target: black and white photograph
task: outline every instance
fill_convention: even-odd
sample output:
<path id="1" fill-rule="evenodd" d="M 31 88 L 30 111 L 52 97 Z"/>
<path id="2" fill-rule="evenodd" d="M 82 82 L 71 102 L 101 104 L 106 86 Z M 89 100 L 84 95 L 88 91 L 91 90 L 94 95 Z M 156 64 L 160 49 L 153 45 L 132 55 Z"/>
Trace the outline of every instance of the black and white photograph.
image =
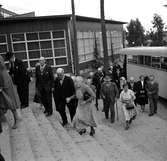
<path id="1" fill-rule="evenodd" d="M 42 0 L 38 1 L 32 0 L 0 0 L 0 7 L 0 161 L 167 161 L 167 0 L 162 0 L 89 0 Z"/>

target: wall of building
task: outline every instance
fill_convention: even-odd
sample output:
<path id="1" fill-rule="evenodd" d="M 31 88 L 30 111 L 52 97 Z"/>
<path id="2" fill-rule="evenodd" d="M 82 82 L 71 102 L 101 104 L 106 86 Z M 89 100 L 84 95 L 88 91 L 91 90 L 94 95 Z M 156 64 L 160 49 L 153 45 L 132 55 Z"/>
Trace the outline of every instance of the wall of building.
<path id="1" fill-rule="evenodd" d="M 36 63 L 38 62 L 40 56 L 44 56 L 49 64 L 56 68 L 63 66 L 67 72 L 72 72 L 73 66 L 72 58 L 74 53 L 72 55 L 72 42 L 71 40 L 73 32 L 72 33 L 71 21 L 64 19 L 26 19 L 21 21 L 17 20 L 10 21 L 3 23 L 1 20 L 0 25 L 0 53 L 3 57 L 6 51 L 11 51 L 15 53 L 17 57 L 22 59 L 25 63 L 28 68 L 34 68 Z M 83 21 L 77 21 L 77 35 L 78 49 L 80 69 L 91 67 L 91 64 L 94 59 L 95 51 L 102 59 L 103 55 L 103 50 L 101 28 L 101 24 L 97 22 Z M 122 38 L 123 24 L 106 24 L 107 32 L 107 38 L 109 58 L 111 57 L 111 50 L 114 54 L 118 54 L 118 50 L 122 48 Z"/>
<path id="2" fill-rule="evenodd" d="M 66 21 L 50 20 L 39 20 L 41 21 L 36 20 L 34 21 L 25 21 L 9 22 L 4 24 L 0 24 L 0 38 L 1 38 L 5 37 L 6 41 L 6 43 L 2 40 L 0 43 L 0 52 L 3 56 L 6 51 L 10 51 L 11 51 L 15 53 L 17 57 L 22 59 L 25 63 L 25 65 L 29 68 L 35 67 L 35 65 L 38 61 L 40 56 L 44 56 L 47 60 L 48 63 L 54 67 L 58 67 L 62 66 L 64 67 L 69 71 L 71 71 L 71 61 L 69 43 L 69 37 L 68 33 L 67 22 Z M 5 43 L 6 45 L 6 50 L 4 48 L 3 50 Z"/>
<path id="3" fill-rule="evenodd" d="M 78 21 L 77 24 L 77 33 L 78 45 L 79 61 L 80 63 L 84 63 L 90 61 L 92 61 L 94 58 L 94 53 L 97 52 L 99 56 L 99 57 L 103 57 L 103 46 L 102 41 L 101 24 L 97 22 L 90 22 Z M 109 59 L 111 56 L 113 51 L 113 54 L 118 54 L 118 52 L 122 47 L 123 49 L 122 39 L 123 25 L 121 24 L 106 24 L 107 35 L 108 51 Z"/>

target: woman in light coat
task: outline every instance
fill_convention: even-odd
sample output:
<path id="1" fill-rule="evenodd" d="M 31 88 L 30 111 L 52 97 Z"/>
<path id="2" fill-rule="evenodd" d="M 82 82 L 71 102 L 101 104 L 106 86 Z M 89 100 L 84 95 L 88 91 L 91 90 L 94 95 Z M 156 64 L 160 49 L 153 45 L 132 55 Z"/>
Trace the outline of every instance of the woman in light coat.
<path id="1" fill-rule="evenodd" d="M 86 128 L 89 127 L 90 127 L 90 134 L 92 137 L 95 133 L 95 129 L 93 129 L 97 126 L 95 116 L 94 114 L 95 106 L 94 104 L 95 94 L 91 88 L 83 82 L 83 78 L 79 76 L 77 77 L 76 78 L 76 84 L 75 82 L 76 88 L 76 96 L 78 100 L 78 104 L 75 117 L 73 122 L 74 128 L 76 128 L 80 135 L 81 135 L 84 133 L 86 133 Z"/>
<path id="2" fill-rule="evenodd" d="M 128 85 L 126 82 L 123 86 L 123 89 L 120 95 L 120 100 L 122 103 L 122 107 L 126 122 L 125 130 L 128 130 L 133 119 L 134 120 L 136 117 L 136 113 L 137 115 L 134 102 L 135 98 L 135 95 L 133 91 L 129 89 L 128 90 Z"/>
<path id="3" fill-rule="evenodd" d="M 6 66 L 5 66 L 3 58 L 0 55 L 0 117 L 3 117 L 4 113 L 5 114 L 8 109 L 12 111 L 14 118 L 14 123 L 13 127 L 14 129 L 17 128 L 17 125 L 19 118 L 18 114 L 16 109 L 20 108 L 20 101 L 16 90 L 14 86 L 11 78 L 7 71 Z M 1 132 L 2 130 L 1 124 L 0 122 Z"/>

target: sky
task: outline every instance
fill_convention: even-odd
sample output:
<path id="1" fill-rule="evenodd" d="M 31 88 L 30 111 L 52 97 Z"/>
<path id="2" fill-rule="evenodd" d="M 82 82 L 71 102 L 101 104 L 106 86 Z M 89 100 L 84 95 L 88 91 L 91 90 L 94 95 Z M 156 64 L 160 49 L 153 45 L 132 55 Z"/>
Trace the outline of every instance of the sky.
<path id="1" fill-rule="evenodd" d="M 139 18 L 146 31 L 147 30 L 151 30 L 149 29 L 153 27 L 151 22 L 153 19 L 154 12 L 160 15 L 167 27 L 167 7 L 162 6 L 166 4 L 167 4 L 167 0 L 104 0 L 105 2 L 105 18 L 107 19 L 111 19 L 121 21 L 128 22 L 132 19 L 134 19 Z M 71 12 L 71 0 L 16 0 L 1 0 L 0 4 L 1 2 L 2 7 L 20 14 L 23 13 L 28 12 L 35 11 L 36 16 L 54 15 L 65 14 L 70 14 Z M 75 0 L 76 15 L 79 15 L 91 17 L 95 17 L 100 18 L 100 0 Z"/>

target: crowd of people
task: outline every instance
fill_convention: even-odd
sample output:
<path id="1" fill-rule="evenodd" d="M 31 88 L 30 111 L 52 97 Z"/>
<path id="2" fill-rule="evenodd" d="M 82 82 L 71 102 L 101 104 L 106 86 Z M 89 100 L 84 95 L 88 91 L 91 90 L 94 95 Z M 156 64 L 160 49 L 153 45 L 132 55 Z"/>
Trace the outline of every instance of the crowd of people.
<path id="1" fill-rule="evenodd" d="M 102 110 L 105 114 L 106 119 L 110 118 L 110 122 L 114 124 L 116 115 L 115 106 L 119 100 L 121 103 L 121 108 L 125 117 L 125 130 L 129 129 L 130 125 L 137 115 L 136 108 L 137 104 L 141 106 L 141 111 L 145 112 L 145 105 L 149 103 L 150 107 L 149 116 L 153 116 L 157 112 L 158 90 L 158 84 L 153 75 L 146 77 L 142 75 L 139 77 L 139 81 L 135 82 L 134 77 L 130 77 L 128 80 L 124 77 L 121 66 L 117 63 L 107 71 L 104 71 L 103 67 L 99 67 L 96 71 L 89 73 L 87 77 L 71 75 L 69 76 L 66 75 L 63 68 L 58 68 L 56 71 L 56 77 L 55 77 L 51 67 L 46 62 L 45 58 L 41 57 L 35 69 L 35 92 L 34 101 L 44 106 L 44 113 L 47 117 L 53 115 L 52 96 L 53 96 L 57 112 L 60 114 L 62 121 L 62 126 L 66 126 L 68 122 L 66 111 L 66 105 L 68 107 L 72 125 L 81 135 L 90 129 L 89 133 L 92 137 L 95 133 L 95 127 L 97 127 L 97 119 L 95 114 L 99 109 L 99 99 L 103 99 L 103 108 Z M 0 115 L 1 118 L 9 108 L 13 113 L 15 122 L 12 128 L 17 128 L 17 124 L 19 120 L 17 109 L 21 108 L 22 109 L 28 107 L 29 103 L 29 88 L 30 76 L 22 61 L 17 59 L 13 53 L 9 52 L 6 55 L 6 61 L 9 60 L 9 73 L 7 70 L 2 57 L 0 56 Z M 0 123 L 0 130 L 2 133 L 1 121 Z"/>

